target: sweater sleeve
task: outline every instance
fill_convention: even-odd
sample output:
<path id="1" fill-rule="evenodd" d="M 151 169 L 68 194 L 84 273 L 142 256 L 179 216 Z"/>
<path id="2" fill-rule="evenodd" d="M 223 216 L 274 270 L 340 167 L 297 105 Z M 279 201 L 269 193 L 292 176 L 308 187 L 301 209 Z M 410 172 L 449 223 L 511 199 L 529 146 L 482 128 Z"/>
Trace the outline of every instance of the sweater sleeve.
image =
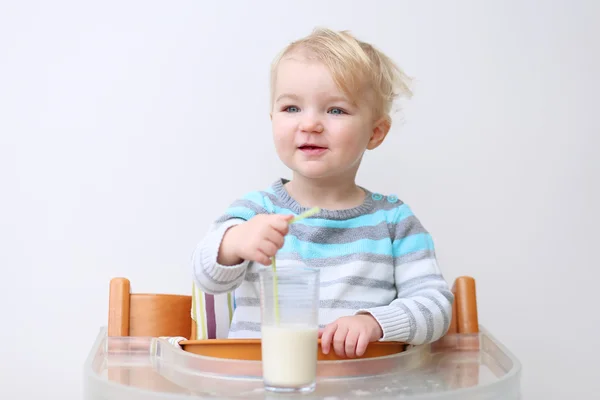
<path id="1" fill-rule="evenodd" d="M 243 281 L 250 261 L 244 260 L 239 264 L 231 266 L 220 265 L 217 261 L 218 254 L 224 236 L 227 230 L 239 224 L 246 222 L 257 214 L 268 213 L 260 193 L 255 192 L 247 195 L 231 204 L 224 214 L 214 221 L 209 230 L 193 251 L 191 265 L 194 282 L 201 291 L 211 294 L 218 294 L 234 291 Z"/>
<path id="2" fill-rule="evenodd" d="M 356 313 L 370 313 L 381 325 L 383 333 L 382 341 L 399 341 L 415 345 L 433 342 L 445 335 L 449 327 L 454 297 L 437 263 L 433 241 L 430 235 L 406 205 L 401 205 L 391 226 L 395 286 L 397 291 L 397 296 L 389 305 L 360 310 Z"/>

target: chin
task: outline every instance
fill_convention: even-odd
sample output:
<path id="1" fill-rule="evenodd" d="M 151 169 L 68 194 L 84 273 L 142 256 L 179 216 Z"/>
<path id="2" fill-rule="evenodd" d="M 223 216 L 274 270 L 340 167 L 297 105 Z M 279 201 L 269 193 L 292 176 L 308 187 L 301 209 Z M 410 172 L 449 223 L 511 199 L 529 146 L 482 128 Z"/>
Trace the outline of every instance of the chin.
<path id="1" fill-rule="evenodd" d="M 286 167 L 290 169 L 294 174 L 307 179 L 318 179 L 329 178 L 339 173 L 338 169 L 331 168 L 332 166 L 322 162 L 315 162 L 313 161 L 307 162 L 303 160 L 299 162 L 295 160 L 280 158 Z"/>
<path id="2" fill-rule="evenodd" d="M 301 169 L 295 168 L 297 169 L 293 169 L 294 173 L 308 179 L 321 179 L 330 177 L 333 175 L 331 170 L 317 169 L 305 169 L 299 168 Z"/>

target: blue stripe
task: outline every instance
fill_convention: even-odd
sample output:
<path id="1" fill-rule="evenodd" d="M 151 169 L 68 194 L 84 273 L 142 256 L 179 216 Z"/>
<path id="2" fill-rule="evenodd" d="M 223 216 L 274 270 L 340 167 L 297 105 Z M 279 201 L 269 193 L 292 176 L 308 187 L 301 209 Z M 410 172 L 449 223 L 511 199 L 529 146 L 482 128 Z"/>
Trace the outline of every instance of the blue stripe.
<path id="1" fill-rule="evenodd" d="M 400 257 L 415 252 L 434 249 L 434 244 L 431 235 L 428 233 L 420 233 L 411 235 L 410 235 L 398 240 L 394 240 L 393 245 L 393 251 L 394 257 Z"/>
<path id="2" fill-rule="evenodd" d="M 233 205 L 228 208 L 224 213 L 234 218 L 240 218 L 248 220 L 256 215 L 255 211 L 247 207 L 237 205 Z M 245 200 L 256 204 L 258 208 L 263 209 L 265 208 L 264 198 L 262 193 L 257 191 L 253 191 L 245 194 L 240 200 Z"/>
<path id="3" fill-rule="evenodd" d="M 226 210 L 226 214 L 231 216 L 232 217 L 237 218 L 241 218 L 247 220 L 248 220 L 256 215 L 256 212 L 246 207 L 231 207 Z"/>
<path id="4" fill-rule="evenodd" d="M 337 220 L 325 219 L 314 217 L 308 218 L 298 222 L 297 223 L 312 227 L 345 228 L 354 228 L 368 226 L 375 226 L 384 221 L 391 223 L 397 223 L 406 218 L 413 215 L 412 211 L 405 203 L 397 208 L 386 210 L 379 210 L 371 214 L 363 215 L 353 218 L 345 220 Z M 287 215 L 291 214 L 295 215 L 290 209 L 278 207 L 275 207 L 275 212 L 280 214 Z"/>
<path id="5" fill-rule="evenodd" d="M 275 207 L 271 199 L 267 196 L 266 196 L 262 199 L 264 200 L 265 208 L 268 212 L 274 213 Z"/>
<path id="6" fill-rule="evenodd" d="M 433 249 L 433 243 L 429 234 L 423 233 L 408 236 L 400 240 L 392 242 L 388 239 L 373 240 L 371 239 L 361 239 L 353 242 L 340 244 L 322 244 L 306 242 L 300 240 L 294 236 L 287 236 L 284 245 L 279 253 L 294 253 L 299 255 L 303 259 L 316 259 L 345 256 L 358 253 L 364 253 L 388 256 L 397 257 L 418 251 Z"/>

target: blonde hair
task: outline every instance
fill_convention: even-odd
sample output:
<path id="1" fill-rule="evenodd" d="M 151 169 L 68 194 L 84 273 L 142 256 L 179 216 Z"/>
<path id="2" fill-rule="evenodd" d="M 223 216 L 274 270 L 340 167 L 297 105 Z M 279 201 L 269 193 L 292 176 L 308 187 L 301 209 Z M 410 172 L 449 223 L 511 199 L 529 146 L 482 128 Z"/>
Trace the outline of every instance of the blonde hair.
<path id="1" fill-rule="evenodd" d="M 271 106 L 273 105 L 275 84 L 277 79 L 277 71 L 279 64 L 286 56 L 296 52 L 301 52 L 307 57 L 322 63 L 328 68 L 334 81 L 341 91 L 353 101 L 357 102 L 358 96 L 364 95 L 365 91 L 372 94 L 372 107 L 376 118 L 384 116 L 389 118 L 393 103 L 399 97 L 412 97 L 412 92 L 409 86 L 411 80 L 390 58 L 370 44 L 357 39 L 347 31 L 335 31 L 324 28 L 316 28 L 311 34 L 291 43 L 283 49 L 273 62 L 271 68 Z"/>

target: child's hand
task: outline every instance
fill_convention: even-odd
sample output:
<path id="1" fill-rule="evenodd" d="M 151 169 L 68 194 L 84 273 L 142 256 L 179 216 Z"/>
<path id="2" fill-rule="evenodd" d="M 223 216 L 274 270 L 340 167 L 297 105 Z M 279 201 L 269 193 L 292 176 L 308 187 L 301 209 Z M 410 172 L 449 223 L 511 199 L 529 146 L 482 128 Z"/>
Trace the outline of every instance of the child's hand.
<path id="1" fill-rule="evenodd" d="M 332 343 L 336 354 L 340 357 L 354 358 L 356 356 L 362 356 L 365 352 L 369 342 L 376 341 L 382 337 L 383 333 L 381 327 L 374 317 L 369 314 L 358 315 L 342 317 L 326 326 L 321 335 L 321 346 L 324 354 L 328 354 Z"/>
<path id="2" fill-rule="evenodd" d="M 225 234 L 220 249 L 218 258 L 218 262 L 223 265 L 233 265 L 238 264 L 244 260 L 255 261 L 264 265 L 271 265 L 271 259 L 283 245 L 285 236 L 289 230 L 289 221 L 295 216 L 291 215 L 273 215 L 259 214 L 247 221 L 231 228 Z"/>

